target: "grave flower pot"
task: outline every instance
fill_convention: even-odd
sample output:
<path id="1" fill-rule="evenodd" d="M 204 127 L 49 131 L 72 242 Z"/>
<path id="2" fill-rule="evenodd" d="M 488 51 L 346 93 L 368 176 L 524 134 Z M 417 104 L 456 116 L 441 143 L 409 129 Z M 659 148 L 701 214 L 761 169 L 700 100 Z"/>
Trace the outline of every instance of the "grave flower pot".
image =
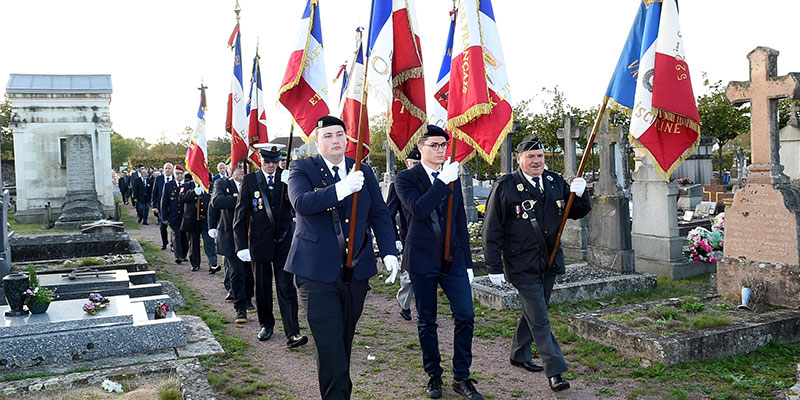
<path id="1" fill-rule="evenodd" d="M 33 314 L 41 314 L 46 312 L 49 307 L 50 303 L 48 302 L 49 303 L 39 304 L 27 304 L 28 310 Z"/>
<path id="2" fill-rule="evenodd" d="M 27 315 L 28 311 L 23 309 L 25 298 L 24 292 L 28 287 L 29 283 L 29 279 L 27 275 L 18 273 L 6 275 L 3 279 L 2 278 L 5 297 L 10 309 L 5 312 L 5 316 L 10 317 Z"/>

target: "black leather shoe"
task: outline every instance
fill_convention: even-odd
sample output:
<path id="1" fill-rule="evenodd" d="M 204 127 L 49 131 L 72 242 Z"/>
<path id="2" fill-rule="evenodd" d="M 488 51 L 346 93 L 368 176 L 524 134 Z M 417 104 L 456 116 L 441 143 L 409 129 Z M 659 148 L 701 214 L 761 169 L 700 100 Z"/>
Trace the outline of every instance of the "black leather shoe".
<path id="1" fill-rule="evenodd" d="M 257 336 L 258 340 L 260 341 L 264 341 L 268 340 L 272 336 L 273 332 L 272 328 L 264 327 L 263 326 Z"/>
<path id="2" fill-rule="evenodd" d="M 523 362 L 512 360 L 510 360 L 511 365 L 525 369 L 531 372 L 538 372 L 543 371 L 543 367 L 540 365 L 536 363 L 531 360 Z"/>
<path id="3" fill-rule="evenodd" d="M 247 314 L 244 310 L 239 310 L 238 309 L 236 319 L 235 317 L 235 322 L 241 324 L 245 323 L 248 321 Z"/>
<path id="4" fill-rule="evenodd" d="M 409 322 L 412 318 L 410 309 L 401 309 L 400 312 L 401 317 L 405 320 Z"/>
<path id="5" fill-rule="evenodd" d="M 257 311 L 256 307 L 253 305 L 251 304 L 246 307 L 247 314 L 248 313 L 256 313 Z"/>
<path id="6" fill-rule="evenodd" d="M 441 377 L 435 376 L 431 376 L 428 383 L 426 387 L 427 398 L 437 399 L 442 397 L 442 381 Z"/>
<path id="7" fill-rule="evenodd" d="M 221 269 L 221 267 L 216 265 L 209 267 L 209 271 L 208 273 L 213 275 L 214 274 L 217 272 L 219 272 Z"/>
<path id="8" fill-rule="evenodd" d="M 560 374 L 553 376 L 548 378 L 549 381 L 549 385 L 552 390 L 556 392 L 565 390 L 570 388 L 569 382 L 563 378 Z"/>
<path id="9" fill-rule="evenodd" d="M 234 301 L 234 296 L 230 293 L 228 293 L 224 300 L 227 302 L 231 302 Z"/>
<path id="10" fill-rule="evenodd" d="M 469 378 L 461 381 L 454 381 L 453 386 L 454 391 L 466 399 L 471 400 L 483 400 L 484 398 L 474 387 L 473 383 L 478 383 L 473 379 Z"/>
<path id="11" fill-rule="evenodd" d="M 198 266 L 194 266 L 190 269 L 193 271 L 197 271 L 201 268 Z"/>
<path id="12" fill-rule="evenodd" d="M 290 336 L 287 341 L 287 347 L 290 348 L 295 348 L 304 345 L 308 342 L 308 337 L 303 335 L 297 334 L 293 334 L 295 335 Z"/>
<path id="13" fill-rule="evenodd" d="M 164 245 L 162 245 L 161 248 L 161 250 L 166 250 L 167 247 Z"/>
<path id="14" fill-rule="evenodd" d="M 177 264 L 181 264 L 183 261 L 182 259 L 178 258 L 179 259 L 175 259 L 175 263 Z"/>

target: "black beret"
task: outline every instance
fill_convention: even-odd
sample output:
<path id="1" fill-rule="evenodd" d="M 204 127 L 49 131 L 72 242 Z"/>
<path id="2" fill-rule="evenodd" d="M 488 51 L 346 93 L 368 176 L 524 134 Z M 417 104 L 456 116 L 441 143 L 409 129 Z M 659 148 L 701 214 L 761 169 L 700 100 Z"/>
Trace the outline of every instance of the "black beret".
<path id="1" fill-rule="evenodd" d="M 420 159 L 421 161 L 421 155 L 417 147 L 415 147 L 407 153 L 406 159 L 415 160 L 419 161 Z"/>
<path id="2" fill-rule="evenodd" d="M 450 140 L 450 137 L 445 130 L 435 125 L 427 125 L 427 131 L 420 138 L 427 138 L 434 137 L 438 136 L 443 137 L 447 140 Z"/>
<path id="3" fill-rule="evenodd" d="M 322 128 L 332 126 L 340 126 L 346 130 L 346 127 L 344 122 L 338 118 L 333 116 L 324 116 L 319 118 L 316 125 L 316 128 Z"/>
<path id="4" fill-rule="evenodd" d="M 526 151 L 543 149 L 543 146 L 540 140 L 537 136 L 527 136 L 517 145 L 516 150 L 517 153 L 522 153 Z"/>

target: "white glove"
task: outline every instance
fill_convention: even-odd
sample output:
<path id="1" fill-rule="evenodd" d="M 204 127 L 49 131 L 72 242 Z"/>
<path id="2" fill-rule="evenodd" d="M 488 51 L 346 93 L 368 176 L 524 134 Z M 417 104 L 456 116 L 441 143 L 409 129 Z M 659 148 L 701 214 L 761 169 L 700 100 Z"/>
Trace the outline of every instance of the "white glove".
<path id="1" fill-rule="evenodd" d="M 383 258 L 383 262 L 386 268 L 390 273 L 389 277 L 385 281 L 386 284 L 394 283 L 397 275 L 399 271 L 399 265 L 397 257 L 393 255 L 388 255 Z"/>
<path id="2" fill-rule="evenodd" d="M 574 179 L 570 185 L 570 192 L 576 193 L 574 194 L 579 197 L 582 196 L 585 190 L 586 186 L 586 182 L 584 178 L 576 177 Z"/>
<path id="3" fill-rule="evenodd" d="M 251 261 L 251 257 L 249 249 L 245 249 L 238 251 L 236 254 L 239 259 L 244 262 L 249 262 Z"/>
<path id="4" fill-rule="evenodd" d="M 444 162 L 442 169 L 437 178 L 443 182 L 443 183 L 448 184 L 458 179 L 459 162 L 455 162 L 451 163 L 449 159 Z"/>
<path id="5" fill-rule="evenodd" d="M 289 171 L 287 170 L 283 170 L 281 174 L 281 181 L 285 183 L 288 183 L 289 175 Z"/>
<path id="6" fill-rule="evenodd" d="M 199 196 L 200 195 L 204 192 L 204 189 L 202 187 L 198 186 L 196 186 L 194 190 L 195 194 Z"/>
<path id="7" fill-rule="evenodd" d="M 398 253 L 398 254 L 402 252 L 403 248 L 403 245 L 401 241 L 397 240 L 396 243 L 396 249 Z"/>
<path id="8" fill-rule="evenodd" d="M 474 277 L 474 273 L 472 268 L 467 269 L 467 272 L 470 285 L 472 284 Z"/>
<path id="9" fill-rule="evenodd" d="M 218 230 L 216 229 L 209 229 L 208 232 L 208 236 L 212 238 L 212 239 L 216 239 L 218 236 Z"/>
<path id="10" fill-rule="evenodd" d="M 345 179 L 335 184 L 335 188 L 338 200 L 340 201 L 353 193 L 360 191 L 364 183 L 364 175 L 361 170 L 357 171 L 351 171 L 347 175 Z"/>
<path id="11" fill-rule="evenodd" d="M 502 285 L 505 281 L 504 275 L 505 274 L 502 273 L 498 274 L 488 274 L 490 281 L 495 285 L 502 286 Z"/>

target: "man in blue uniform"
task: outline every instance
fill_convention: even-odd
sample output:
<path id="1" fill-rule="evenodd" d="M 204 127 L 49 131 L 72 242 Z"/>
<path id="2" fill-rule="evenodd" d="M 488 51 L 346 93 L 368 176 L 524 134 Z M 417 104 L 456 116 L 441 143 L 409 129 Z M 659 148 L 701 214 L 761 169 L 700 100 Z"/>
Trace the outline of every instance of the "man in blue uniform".
<path id="1" fill-rule="evenodd" d="M 153 183 L 148 176 L 147 170 L 143 164 L 138 165 L 139 171 L 139 176 L 132 182 L 133 188 L 133 194 L 132 198 L 135 203 L 137 210 L 137 221 L 143 225 L 148 225 L 147 221 L 149 212 L 149 208 L 152 194 Z"/>
<path id="2" fill-rule="evenodd" d="M 418 147 L 421 154 L 421 162 L 413 168 L 400 172 L 395 179 L 395 187 L 407 220 L 407 231 L 403 256 L 403 268 L 409 271 L 418 313 L 418 331 L 422 353 L 424 370 L 430 376 L 426 389 L 429 398 L 440 398 L 442 394 L 442 375 L 441 358 L 438 345 L 437 322 L 437 307 L 438 287 L 442 288 L 449 300 L 455 323 L 453 365 L 454 391 L 469 400 L 482 400 L 482 396 L 474 387 L 475 380 L 470 378 L 471 352 L 474 324 L 474 314 L 471 291 L 472 264 L 463 198 L 458 173 L 459 162 L 445 161 L 449 135 L 436 125 L 428 125 L 426 133 L 419 138 Z M 449 248 L 450 258 L 445 255 L 445 242 L 448 208 L 448 197 L 453 194 L 452 229 Z M 452 181 L 454 185 L 452 191 L 449 186 Z"/>
<path id="3" fill-rule="evenodd" d="M 561 375 L 568 369 L 559 345 L 550 329 L 547 308 L 556 276 L 565 272 L 563 250 L 559 247 L 553 266 L 548 265 L 565 207 L 571 192 L 576 196 L 569 214 L 569 218 L 578 219 L 584 217 L 591 209 L 590 198 L 585 192 L 586 182 L 582 177 L 575 178 L 569 186 L 559 174 L 544 170 L 544 150 L 541 142 L 537 136 L 527 136 L 516 148 L 519 170 L 500 177 L 494 185 L 487 203 L 483 237 L 485 257 L 490 279 L 495 285 L 502 285 L 506 277 L 519 291 L 523 313 L 517 325 L 512 345 L 510 360 L 512 365 L 534 372 L 544 370 L 552 390 L 557 391 L 568 389 L 571 385 Z M 532 362 L 531 343 L 535 342 L 545 367 Z"/>
<path id="4" fill-rule="evenodd" d="M 187 241 L 185 233 L 179 229 L 183 219 L 183 207 L 180 201 L 181 188 L 183 187 L 185 170 L 181 165 L 176 165 L 174 169 L 175 178 L 166 183 L 163 191 L 160 210 L 162 214 L 162 224 L 169 225 L 171 232 L 171 237 L 176 265 L 185 261 L 185 254 L 184 249 L 186 245 Z"/>
<path id="5" fill-rule="evenodd" d="M 364 300 L 369 287 L 368 279 L 376 274 L 376 263 L 369 226 L 374 233 L 387 270 L 391 272 L 387 282 L 394 282 L 399 267 L 396 255 L 394 228 L 374 174 L 368 165 L 362 163 L 359 171 L 353 171 L 355 160 L 344 157 L 347 141 L 344 122 L 334 117 L 326 116 L 319 119 L 314 133 L 319 155 L 294 161 L 290 164 L 289 197 L 296 213 L 296 227 L 292 244 L 286 264 L 286 270 L 295 274 L 299 291 L 307 312 L 307 317 L 317 350 L 317 367 L 320 391 L 322 399 L 349 399 L 352 391 L 352 383 L 349 372 L 351 348 L 356 325 L 363 309 Z M 344 265 L 348 242 L 353 240 L 353 267 Z M 350 221 L 354 193 L 358 193 L 356 220 Z M 355 223 L 355 235 L 349 237 L 351 223 Z"/>
<path id="6" fill-rule="evenodd" d="M 154 213 L 158 220 L 162 243 L 161 249 L 165 250 L 168 244 L 167 224 L 162 223 L 163 217 L 160 211 L 161 203 L 164 191 L 164 184 L 174 179 L 173 174 L 174 165 L 168 162 L 163 165 L 163 175 L 159 175 L 154 182 L 152 194 L 152 206 Z"/>
<path id="7" fill-rule="evenodd" d="M 217 258 L 215 244 L 213 240 L 208 234 L 208 221 L 207 216 L 210 200 L 210 195 L 205 191 L 203 187 L 197 184 L 192 179 L 188 179 L 181 188 L 180 201 L 184 207 L 183 220 L 181 224 L 181 231 L 185 232 L 188 239 L 187 245 L 189 252 L 189 260 L 192 267 L 192 271 L 199 271 L 201 259 L 200 248 L 200 239 L 202 235 L 204 249 L 209 265 L 209 273 L 213 274 L 221 269 L 217 264 Z"/>
<path id="8" fill-rule="evenodd" d="M 396 246 L 398 252 L 402 252 L 404 242 L 407 230 L 405 217 L 393 183 L 392 183 L 389 188 L 386 202 L 393 220 L 399 228 L 396 232 Z M 412 318 L 410 309 L 413 296 L 413 292 L 410 278 L 407 270 L 403 270 L 400 276 L 400 288 L 396 295 L 396 299 L 400 307 L 400 316 L 409 322 Z M 414 147 L 407 155 L 405 161 L 407 169 L 412 168 L 420 162 L 421 155 L 418 149 Z"/>

